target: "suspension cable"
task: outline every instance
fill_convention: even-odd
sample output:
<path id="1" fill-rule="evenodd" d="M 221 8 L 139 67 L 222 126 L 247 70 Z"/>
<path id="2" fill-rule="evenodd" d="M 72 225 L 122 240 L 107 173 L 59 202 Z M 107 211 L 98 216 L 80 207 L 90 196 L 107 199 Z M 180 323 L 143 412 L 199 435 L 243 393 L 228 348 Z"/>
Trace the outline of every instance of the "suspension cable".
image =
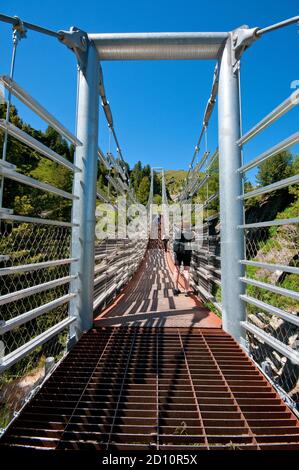
<path id="1" fill-rule="evenodd" d="M 205 134 L 204 132 L 205 138 L 205 152 L 208 152 L 208 130 L 206 126 L 205 128 Z"/>
<path id="2" fill-rule="evenodd" d="M 206 133 L 209 122 L 213 112 L 216 101 L 216 97 L 218 92 L 219 74 L 219 68 L 217 63 L 214 70 L 212 87 L 209 99 L 208 100 L 204 114 L 203 123 L 199 138 L 193 155 L 189 166 L 188 171 L 185 182 L 185 186 L 183 189 L 181 196 L 181 200 L 187 195 L 188 187 L 190 176 L 191 171 L 193 170 L 193 166 L 196 158 L 199 152 L 202 139 L 205 137 L 205 141 L 206 151 L 207 153 L 207 135 Z"/>
<path id="3" fill-rule="evenodd" d="M 54 31 L 47 28 L 42 27 L 25 21 L 21 21 L 17 16 L 12 17 L 7 15 L 1 14 L 0 15 L 0 21 L 7 23 L 12 24 L 14 29 L 16 29 L 21 25 L 23 25 L 26 29 L 30 29 L 50 36 L 55 37 L 60 40 L 63 36 L 63 33 Z"/>
<path id="4" fill-rule="evenodd" d="M 103 71 L 101 65 L 99 65 L 100 69 L 100 74 L 99 93 L 101 98 L 103 110 L 110 130 L 115 142 L 118 156 L 119 156 L 121 161 L 125 164 L 125 160 L 124 160 L 119 142 L 116 133 L 114 126 L 113 117 L 109 102 L 107 98 L 106 93 L 104 82 Z M 125 174 L 128 181 L 129 181 L 129 176 L 126 169 L 124 164 L 124 168 L 120 165 Z M 109 145 L 110 147 L 110 142 Z"/>
<path id="5" fill-rule="evenodd" d="M 6 127 L 4 135 L 4 139 L 2 155 L 2 159 L 6 161 L 7 148 L 8 134 L 7 127 L 8 121 L 9 123 L 11 104 L 11 99 L 12 95 L 11 90 L 9 87 L 8 93 L 7 104 L 6 113 L 6 117 L 5 121 L 6 123 Z M 17 31 L 15 29 L 13 32 L 13 45 L 11 62 L 9 78 L 12 80 L 14 76 L 15 64 L 16 54 L 19 36 Z"/>
<path id="6" fill-rule="evenodd" d="M 299 23 L 299 16 L 296 16 L 283 21 L 282 21 L 264 28 L 258 29 L 255 34 L 258 36 L 261 36 L 266 33 L 271 32 L 273 31 L 292 24 Z"/>
<path id="7" fill-rule="evenodd" d="M 9 76 L 11 80 L 15 77 L 14 76 L 16 57 L 17 48 L 19 40 L 25 35 L 24 29 L 19 30 L 14 28 L 12 37 L 13 41 L 12 55 L 11 60 Z M 3 144 L 2 155 L 2 161 L 6 161 L 7 154 L 8 136 L 8 125 L 10 118 L 10 114 L 12 97 L 12 93 L 9 87 L 7 99 L 6 115 L 5 122 L 6 126 L 5 127 Z M 3 198 L 4 182 L 4 177 L 2 176 L 0 184 L 0 207 L 2 207 Z"/>

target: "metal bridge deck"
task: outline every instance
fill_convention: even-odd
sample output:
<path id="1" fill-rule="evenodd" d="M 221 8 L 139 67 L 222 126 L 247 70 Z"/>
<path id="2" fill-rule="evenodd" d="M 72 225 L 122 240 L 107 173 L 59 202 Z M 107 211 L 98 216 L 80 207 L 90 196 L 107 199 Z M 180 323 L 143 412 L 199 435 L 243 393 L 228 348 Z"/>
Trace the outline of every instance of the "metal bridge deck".
<path id="1" fill-rule="evenodd" d="M 162 250 L 150 249 L 137 275 L 114 303 L 96 323 L 97 327 L 85 334 L 61 363 L 43 386 L 10 427 L 0 442 L 6 448 L 64 449 L 131 450 L 146 449 L 161 450 L 282 449 L 299 449 L 299 423 L 264 377 L 234 340 L 220 328 L 220 319 L 203 307 L 195 297 L 173 297 L 170 272 L 171 260 L 165 257 Z"/>
<path id="2" fill-rule="evenodd" d="M 110 450 L 114 449 L 133 450 L 142 449 L 171 450 L 272 449 L 299 449 L 299 426 L 297 420 L 251 361 L 233 339 L 220 329 L 106 327 L 92 330 L 85 334 L 11 426 L 1 441 L 2 446 L 17 446 L 42 449 Z"/>
<path id="3" fill-rule="evenodd" d="M 174 267 L 169 251 L 166 255 L 163 249 L 160 249 L 156 242 L 153 241 L 146 253 L 145 258 L 140 268 L 134 278 L 118 297 L 115 302 L 100 314 L 95 320 L 95 326 L 107 326 L 134 325 L 150 327 L 195 327 L 221 328 L 221 322 L 220 318 L 203 306 L 197 297 L 193 295 L 186 297 L 182 294 L 178 296 L 173 296 L 173 284 L 171 272 Z"/>

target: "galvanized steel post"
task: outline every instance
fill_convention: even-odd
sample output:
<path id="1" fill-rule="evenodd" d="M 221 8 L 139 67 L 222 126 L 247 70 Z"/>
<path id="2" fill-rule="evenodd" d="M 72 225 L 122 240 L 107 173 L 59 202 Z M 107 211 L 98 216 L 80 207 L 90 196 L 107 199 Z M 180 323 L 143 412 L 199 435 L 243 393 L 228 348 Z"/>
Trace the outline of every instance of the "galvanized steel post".
<path id="1" fill-rule="evenodd" d="M 240 279 L 244 273 L 244 267 L 240 262 L 244 257 L 244 231 L 237 227 L 243 224 L 243 202 L 238 198 L 242 193 L 242 175 L 237 170 L 242 164 L 241 150 L 237 142 L 240 137 L 240 119 L 238 65 L 234 52 L 231 33 L 224 48 L 220 63 L 218 113 L 219 143 L 220 204 L 221 238 L 221 277 L 223 328 L 239 342 L 244 336 L 244 331 L 240 323 L 245 319 L 245 310 L 244 303 L 239 296 L 244 293 L 244 287 Z"/>
<path id="2" fill-rule="evenodd" d="M 77 320 L 71 330 L 71 341 L 77 339 L 85 331 L 92 327 L 93 319 L 94 258 L 95 219 L 97 164 L 98 133 L 99 93 L 99 62 L 97 53 L 93 43 L 89 42 L 85 57 L 79 66 L 78 83 L 77 126 L 77 136 L 83 145 L 77 147 L 75 155 L 75 165 L 82 170 L 74 174 L 73 193 L 80 198 L 74 201 L 72 215 L 72 222 L 77 225 L 72 228 L 71 257 L 78 258 L 77 262 L 72 265 L 71 273 L 79 275 L 71 286 L 71 291 L 79 293 L 70 305 L 70 316 L 76 316 Z"/>

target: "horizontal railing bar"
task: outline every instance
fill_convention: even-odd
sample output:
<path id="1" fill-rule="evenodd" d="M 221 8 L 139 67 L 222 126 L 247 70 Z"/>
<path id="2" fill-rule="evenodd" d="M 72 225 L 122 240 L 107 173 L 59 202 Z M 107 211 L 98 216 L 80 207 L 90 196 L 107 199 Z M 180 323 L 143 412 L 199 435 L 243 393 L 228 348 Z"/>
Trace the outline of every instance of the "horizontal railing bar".
<path id="1" fill-rule="evenodd" d="M 96 285 L 107 278 L 106 274 L 107 266 L 105 265 L 103 265 L 94 270 L 94 275 L 98 277 L 94 277 L 94 285 Z"/>
<path id="2" fill-rule="evenodd" d="M 220 271 L 219 267 L 216 267 L 212 265 L 207 264 L 205 267 L 210 271 L 212 271 L 219 275 L 221 275 L 221 269 Z"/>
<path id="3" fill-rule="evenodd" d="M 8 162 L 5 160 L 1 159 L 0 162 L 0 166 L 3 166 L 7 168 L 12 170 L 16 170 L 17 169 L 16 165 L 13 164 Z"/>
<path id="4" fill-rule="evenodd" d="M 263 187 L 255 189 L 255 190 L 248 192 L 242 195 L 238 196 L 238 199 L 247 199 L 249 198 L 258 196 L 263 194 L 283 188 L 296 183 L 299 182 L 299 174 L 292 176 L 284 179 Z"/>
<path id="5" fill-rule="evenodd" d="M 279 226 L 292 224 L 299 223 L 299 217 L 295 218 L 285 219 L 279 219 L 268 221 L 253 223 L 249 224 L 239 225 L 238 228 L 243 228 L 247 229 L 254 228 L 266 227 L 275 226 Z"/>
<path id="6" fill-rule="evenodd" d="M 199 257 L 200 257 L 199 253 L 201 253 L 203 255 L 204 259 L 211 258 L 217 259 L 216 260 L 221 262 L 221 256 L 218 256 L 211 252 L 207 250 L 203 249 L 199 249 L 195 251 L 195 255 Z"/>
<path id="7" fill-rule="evenodd" d="M 246 260 L 240 260 L 241 265 L 246 265 L 273 271 L 281 271 L 295 274 L 299 274 L 299 268 L 297 267 L 278 264 L 266 263 L 256 261 Z"/>
<path id="8" fill-rule="evenodd" d="M 98 157 L 99 161 L 101 161 L 104 165 L 105 167 L 108 171 L 112 169 L 112 168 L 110 164 L 107 160 L 103 152 L 99 147 L 98 150 Z"/>
<path id="9" fill-rule="evenodd" d="M 72 276 L 67 276 L 60 278 L 44 283 L 40 284 L 24 289 L 20 290 L 1 296 L 0 297 L 0 305 L 2 305 L 18 300 L 28 297 L 34 294 L 42 292 L 46 290 L 55 288 L 56 287 L 70 282 L 75 279 L 78 275 L 70 275 Z"/>
<path id="10" fill-rule="evenodd" d="M 33 309 L 18 316 L 9 320 L 0 323 L 0 336 L 23 324 L 33 319 L 38 317 L 43 314 L 52 310 L 68 302 L 78 295 L 74 293 L 70 293 L 65 295 L 43 305 Z"/>
<path id="11" fill-rule="evenodd" d="M 102 282 L 103 281 L 111 279 L 113 276 L 119 269 L 126 261 L 125 259 L 122 263 L 118 263 L 114 266 L 113 266 L 108 270 L 106 265 L 101 268 L 102 269 L 95 270 L 95 274 L 99 274 L 101 272 L 103 273 L 94 278 L 94 286 Z"/>
<path id="12" fill-rule="evenodd" d="M 266 303 L 250 296 L 246 295 L 240 295 L 240 298 L 245 302 L 255 306 L 264 310 L 283 319 L 284 320 L 297 326 L 299 326 L 299 318 L 296 314 L 292 314 L 283 310 L 279 308 Z"/>
<path id="13" fill-rule="evenodd" d="M 18 99 L 27 106 L 39 116 L 61 135 L 76 146 L 81 146 L 82 142 L 74 135 L 49 112 L 36 100 L 31 96 L 13 80 L 9 77 L 4 75 L 0 77 L 0 80 L 7 89 Z"/>
<path id="14" fill-rule="evenodd" d="M 98 190 L 97 189 L 96 197 L 101 200 L 108 204 L 111 204 L 111 201 L 104 195 Z"/>
<path id="15" fill-rule="evenodd" d="M 35 150 L 39 153 L 53 161 L 53 162 L 58 163 L 70 170 L 75 171 L 82 171 L 71 162 L 70 162 L 36 139 L 12 124 L 0 118 L 0 128 L 8 132 L 8 134 L 28 146 Z"/>
<path id="16" fill-rule="evenodd" d="M 6 220 L 10 220 L 23 223 L 29 223 L 47 225 L 55 226 L 68 227 L 78 226 L 78 224 L 74 224 L 69 222 L 58 221 L 49 219 L 45 219 L 32 217 L 22 216 L 11 214 L 1 213 L 1 208 L 0 211 L 0 219 Z"/>
<path id="17" fill-rule="evenodd" d="M 199 185 L 197 180 L 190 189 L 190 196 L 194 196 L 192 195 L 199 191 L 200 188 L 204 186 L 209 179 L 210 177 L 210 175 L 205 175 L 204 178 L 199 181 Z"/>
<path id="18" fill-rule="evenodd" d="M 208 172 L 210 168 L 214 162 L 219 156 L 219 149 L 217 148 L 214 153 L 211 157 L 208 163 L 205 171 Z"/>
<path id="19" fill-rule="evenodd" d="M 26 265 L 13 266 L 4 268 L 0 268 L 0 277 L 2 276 L 14 274 L 24 272 L 28 272 L 46 268 L 69 264 L 79 260 L 77 259 L 79 258 L 72 258 L 68 259 L 61 259 L 44 262 L 28 264 Z"/>
<path id="20" fill-rule="evenodd" d="M 215 297 L 202 286 L 198 284 L 195 283 L 193 279 L 193 285 L 196 290 L 206 299 L 212 301 L 212 302 L 215 301 Z"/>
<path id="21" fill-rule="evenodd" d="M 201 168 L 203 167 L 206 162 L 207 158 L 209 157 L 210 153 L 209 151 L 205 151 L 201 159 L 196 165 L 192 171 L 194 173 L 200 172 Z"/>
<path id="22" fill-rule="evenodd" d="M 94 298 L 93 306 L 93 310 L 94 310 L 100 306 L 105 300 L 108 296 L 112 294 L 116 288 L 116 284 L 114 281 L 113 285 L 106 290 L 102 293 L 95 299 Z"/>
<path id="23" fill-rule="evenodd" d="M 291 348 L 256 326 L 244 321 L 241 322 L 242 327 L 266 343 L 278 352 L 289 359 L 295 364 L 299 365 L 299 353 Z"/>
<path id="24" fill-rule="evenodd" d="M 241 172 L 245 172 L 249 170 L 268 159 L 276 155 L 285 149 L 286 149 L 299 142 L 299 132 L 297 132 L 292 135 L 286 139 L 282 141 L 276 145 L 267 150 L 248 163 L 240 167 L 238 171 Z"/>
<path id="25" fill-rule="evenodd" d="M 299 90 L 295 90 L 291 95 L 278 106 L 267 115 L 258 123 L 251 129 L 240 138 L 237 142 L 239 145 L 243 145 L 271 124 L 281 117 L 287 112 L 299 103 Z"/>
<path id="26" fill-rule="evenodd" d="M 50 328 L 41 334 L 31 340 L 11 353 L 4 357 L 0 359 L 0 372 L 2 372 L 9 368 L 17 362 L 29 354 L 35 349 L 43 344 L 55 336 L 56 336 L 74 322 L 77 318 L 73 317 L 71 318 L 67 318 L 63 320 L 56 325 Z"/>
<path id="27" fill-rule="evenodd" d="M 213 215 L 212 215 L 206 218 L 206 222 L 207 220 L 208 222 L 218 218 L 220 217 L 220 213 L 218 213 Z"/>
<path id="28" fill-rule="evenodd" d="M 125 181 L 126 177 L 126 176 L 122 168 L 118 162 L 116 160 L 111 152 L 108 155 L 109 160 L 110 158 L 110 163 L 112 164 L 112 168 L 113 166 L 124 179 Z"/>
<path id="29" fill-rule="evenodd" d="M 245 277 L 240 277 L 241 282 L 260 288 L 268 290 L 268 291 L 299 300 L 299 292 L 298 292 L 280 287 L 267 283 L 266 283 Z"/>
<path id="30" fill-rule="evenodd" d="M 210 225 L 210 223 L 206 222 L 207 223 L 202 223 L 200 229 L 199 227 L 196 231 L 199 232 L 203 232 L 204 230 L 208 230 L 208 228 Z M 195 230 L 195 228 L 193 229 Z"/>
<path id="31" fill-rule="evenodd" d="M 109 295 L 113 294 L 113 292 L 119 290 L 128 280 L 137 267 L 137 263 L 132 264 L 132 269 L 128 270 L 122 278 L 120 273 L 114 278 L 113 278 L 109 280 L 114 282 L 110 286 L 99 294 L 94 300 L 93 308 L 94 310 L 100 306 L 106 299 Z"/>
<path id="32" fill-rule="evenodd" d="M 211 281 L 218 285 L 221 285 L 221 280 L 222 279 L 218 278 L 209 272 L 210 271 L 203 268 L 204 267 L 199 267 L 193 266 L 194 271 L 202 278 L 206 280 L 207 278 L 210 282 Z"/>
<path id="33" fill-rule="evenodd" d="M 206 207 L 207 206 L 213 201 L 219 197 L 219 192 L 217 192 L 212 195 L 204 202 L 203 207 Z"/>
<path id="34" fill-rule="evenodd" d="M 105 258 L 106 258 L 107 254 L 105 253 L 101 253 L 97 255 L 95 255 L 95 261 L 101 260 Z"/>
<path id="35" fill-rule="evenodd" d="M 0 207 L 0 218 L 1 216 L 1 215 L 5 215 L 12 214 L 14 213 L 13 209 L 8 208 Z"/>
<path id="36" fill-rule="evenodd" d="M 35 179 L 12 170 L 5 169 L 0 167 L 0 175 L 12 180 L 22 183 L 28 186 L 48 192 L 71 200 L 78 199 L 78 197 L 74 195 L 63 190 L 57 188 L 47 183 L 41 182 Z"/>

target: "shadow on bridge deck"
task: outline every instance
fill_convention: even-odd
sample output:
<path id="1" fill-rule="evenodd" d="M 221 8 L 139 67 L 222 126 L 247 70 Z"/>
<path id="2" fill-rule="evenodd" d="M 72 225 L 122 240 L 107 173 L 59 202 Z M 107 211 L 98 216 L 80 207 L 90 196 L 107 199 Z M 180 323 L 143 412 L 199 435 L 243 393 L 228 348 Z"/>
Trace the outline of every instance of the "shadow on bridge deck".
<path id="1" fill-rule="evenodd" d="M 220 318 L 206 308 L 194 294 L 187 297 L 183 294 L 174 297 L 173 290 L 172 272 L 174 267 L 172 259 L 170 254 L 165 252 L 155 244 L 148 249 L 144 260 L 138 272 L 113 303 L 95 318 L 95 326 L 104 326 L 137 325 L 149 327 L 187 327 L 220 328 L 221 324 Z M 180 282 L 182 286 L 182 280 Z"/>
<path id="2" fill-rule="evenodd" d="M 11 425 L 0 441 L 1 451 L 26 451 L 26 459 L 29 449 L 58 451 L 59 459 L 65 450 L 69 460 L 69 451 L 112 451 L 127 450 L 164 451 L 239 450 L 299 450 L 299 422 L 235 340 L 220 328 L 220 320 L 201 305 L 195 297 L 173 297 L 169 266 L 162 250 L 149 249 L 138 273 L 112 306 L 96 320 L 97 327 L 85 333 Z M 44 463 L 52 453 L 44 455 Z"/>

